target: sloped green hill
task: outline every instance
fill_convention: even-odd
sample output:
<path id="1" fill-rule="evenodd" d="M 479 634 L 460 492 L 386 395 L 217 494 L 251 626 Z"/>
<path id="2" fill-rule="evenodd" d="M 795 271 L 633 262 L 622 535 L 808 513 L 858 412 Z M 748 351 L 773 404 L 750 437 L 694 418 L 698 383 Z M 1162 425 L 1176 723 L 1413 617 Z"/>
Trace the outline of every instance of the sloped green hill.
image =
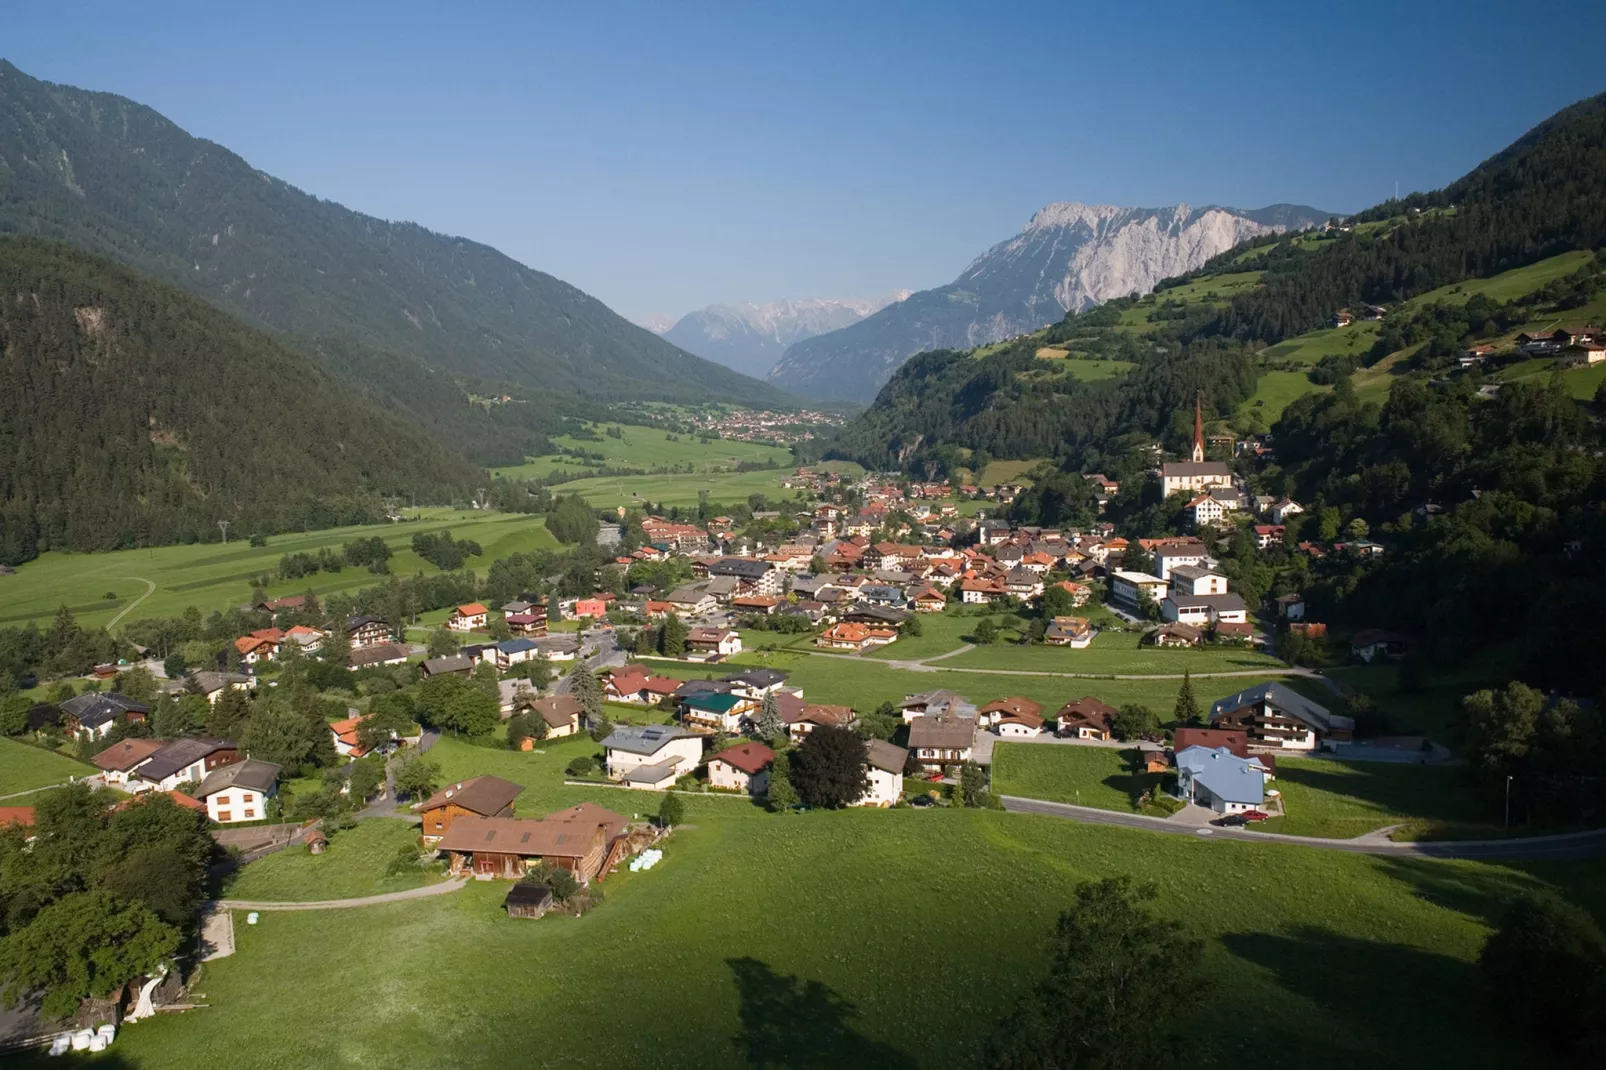
<path id="1" fill-rule="evenodd" d="M 226 519 L 237 537 L 256 530 L 326 526 L 379 519 L 382 494 L 417 495 L 419 501 L 450 499 L 485 483 L 484 474 L 440 446 L 427 433 L 357 397 L 308 359 L 177 288 L 150 281 L 111 261 L 42 238 L 0 238 L 0 452 L 0 562 L 15 563 L 50 548 L 103 549 L 195 539 Z"/>
<path id="2" fill-rule="evenodd" d="M 451 373 L 604 399 L 638 398 L 784 403 L 785 395 L 766 385 L 681 351 L 576 288 L 478 243 L 435 233 L 410 223 L 390 223 L 311 196 L 253 167 L 220 145 L 192 137 L 153 110 L 125 98 L 41 82 L 0 60 L 0 231 L 58 237 L 200 294 L 257 323 L 304 337 L 343 334 Z"/>

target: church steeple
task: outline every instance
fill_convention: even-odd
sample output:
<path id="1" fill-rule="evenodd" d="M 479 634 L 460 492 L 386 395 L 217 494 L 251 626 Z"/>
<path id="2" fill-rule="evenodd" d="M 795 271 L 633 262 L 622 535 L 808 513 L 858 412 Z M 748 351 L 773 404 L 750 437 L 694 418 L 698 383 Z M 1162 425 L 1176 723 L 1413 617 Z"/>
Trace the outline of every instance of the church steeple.
<path id="1" fill-rule="evenodd" d="M 1202 417 L 1202 393 L 1196 393 L 1194 440 L 1191 459 L 1195 463 L 1202 463 L 1205 459 Z"/>

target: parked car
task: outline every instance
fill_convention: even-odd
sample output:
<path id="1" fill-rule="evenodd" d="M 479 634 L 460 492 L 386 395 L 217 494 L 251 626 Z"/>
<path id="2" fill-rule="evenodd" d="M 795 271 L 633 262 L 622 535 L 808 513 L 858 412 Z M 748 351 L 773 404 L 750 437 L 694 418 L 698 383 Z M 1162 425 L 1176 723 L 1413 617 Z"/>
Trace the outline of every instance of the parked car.
<path id="1" fill-rule="evenodd" d="M 910 805 L 914 807 L 921 808 L 929 807 L 934 805 L 934 801 L 927 795 L 917 795 L 910 799 Z"/>
<path id="2" fill-rule="evenodd" d="M 1270 815 L 1262 811 L 1256 810 L 1250 810 L 1242 813 L 1242 817 L 1251 822 L 1255 822 L 1268 820 Z"/>
<path id="3" fill-rule="evenodd" d="M 1223 827 L 1240 827 L 1247 824 L 1248 820 L 1244 814 L 1230 814 L 1213 820 L 1210 824 Z"/>

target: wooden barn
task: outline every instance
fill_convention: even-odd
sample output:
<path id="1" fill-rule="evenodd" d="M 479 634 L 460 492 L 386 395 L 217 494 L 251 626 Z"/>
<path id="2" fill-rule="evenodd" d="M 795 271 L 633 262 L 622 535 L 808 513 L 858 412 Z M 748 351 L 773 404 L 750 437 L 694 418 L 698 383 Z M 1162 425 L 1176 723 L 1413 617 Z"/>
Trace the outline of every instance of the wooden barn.
<path id="1" fill-rule="evenodd" d="M 504 907 L 508 917 L 525 918 L 540 918 L 553 906 L 553 893 L 547 885 L 519 882 L 512 886 L 504 900 Z"/>
<path id="2" fill-rule="evenodd" d="M 585 804 L 539 819 L 504 817 L 458 817 L 439 842 L 439 850 L 448 857 L 451 874 L 471 874 L 477 879 L 520 879 L 533 866 L 545 861 L 569 871 L 583 885 L 599 875 L 611 861 L 610 848 L 625 830 L 626 819 L 594 804 Z"/>

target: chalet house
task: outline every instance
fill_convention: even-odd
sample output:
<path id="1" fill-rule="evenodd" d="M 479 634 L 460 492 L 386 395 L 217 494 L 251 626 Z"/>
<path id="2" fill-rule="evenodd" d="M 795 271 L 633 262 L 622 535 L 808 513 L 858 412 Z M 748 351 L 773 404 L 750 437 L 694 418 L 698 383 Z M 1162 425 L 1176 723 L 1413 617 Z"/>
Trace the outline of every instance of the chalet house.
<path id="1" fill-rule="evenodd" d="M 213 706 L 225 692 L 232 690 L 245 692 L 255 687 L 255 678 L 244 674 L 203 670 L 190 674 L 189 681 Z"/>
<path id="2" fill-rule="evenodd" d="M 1117 712 L 1114 707 L 1091 696 L 1086 696 L 1063 706 L 1056 715 L 1056 734 L 1061 737 L 1087 740 L 1108 741 L 1112 735 L 1113 720 Z"/>
<path id="3" fill-rule="evenodd" d="M 908 758 L 908 752 L 903 748 L 884 740 L 873 739 L 866 742 L 866 777 L 868 785 L 864 793 L 853 805 L 860 806 L 889 807 L 896 804 L 902 796 L 904 771 Z"/>
<path id="4" fill-rule="evenodd" d="M 717 608 L 717 599 L 702 585 L 685 585 L 670 592 L 663 600 L 669 604 L 674 612 L 684 615 L 695 616 L 711 612 Z"/>
<path id="5" fill-rule="evenodd" d="M 515 709 L 527 710 L 531 715 L 540 717 L 547 726 L 547 739 L 560 739 L 577 734 L 583 714 L 583 705 L 578 697 L 571 695 L 558 695 L 547 698 L 528 697 L 515 701 Z"/>
<path id="6" fill-rule="evenodd" d="M 843 650 L 858 652 L 889 644 L 897 640 L 898 634 L 894 628 L 876 627 L 849 621 L 843 621 L 827 628 L 816 637 L 815 645 L 826 649 Z"/>
<path id="7" fill-rule="evenodd" d="M 254 665 L 264 661 L 272 660 L 277 654 L 281 643 L 285 640 L 285 633 L 275 628 L 254 630 L 250 635 L 237 638 L 233 644 L 241 662 L 246 665 Z"/>
<path id="8" fill-rule="evenodd" d="M 725 682 L 731 685 L 732 692 L 755 701 L 761 700 L 765 695 L 777 690 L 786 682 L 787 674 L 776 670 L 765 668 L 754 668 L 731 674 L 725 678 Z M 800 695 L 802 691 L 792 688 Z"/>
<path id="9" fill-rule="evenodd" d="M 539 655 L 539 647 L 535 640 L 528 638 L 514 638 L 497 643 L 492 649 L 494 653 L 494 663 L 499 671 L 506 671 L 515 665 L 533 660 Z"/>
<path id="10" fill-rule="evenodd" d="M 328 724 L 332 736 L 335 750 L 340 757 L 361 758 L 367 753 L 360 740 L 360 727 L 365 717 L 357 716 Z"/>
<path id="11" fill-rule="evenodd" d="M 447 676 L 451 675 L 468 676 L 472 675 L 474 668 L 474 662 L 469 656 L 461 654 L 425 659 L 419 666 L 420 674 L 425 677 Z"/>
<path id="12" fill-rule="evenodd" d="M 256 604 L 254 608 L 270 614 L 276 619 L 279 612 L 296 612 L 301 610 L 305 607 L 306 599 L 305 595 L 295 595 L 263 600 Z"/>
<path id="13" fill-rule="evenodd" d="M 1041 704 L 1020 695 L 997 699 L 982 706 L 977 712 L 977 722 L 980 727 L 989 728 L 996 726 L 1002 719 L 1026 714 L 1041 719 L 1044 708 Z"/>
<path id="14" fill-rule="evenodd" d="M 950 715 L 973 720 L 978 716 L 976 707 L 963 696 L 950 690 L 940 689 L 909 695 L 899 704 L 903 720 L 906 725 L 912 724 L 915 719 L 922 716 Z"/>
<path id="15" fill-rule="evenodd" d="M 1227 511 L 1224 504 L 1209 494 L 1202 494 L 1189 501 L 1186 506 L 1189 522 L 1196 528 L 1214 526 L 1222 523 Z"/>
<path id="16" fill-rule="evenodd" d="M 1110 575 L 1110 589 L 1113 599 L 1131 609 L 1140 609 L 1145 598 L 1157 603 L 1166 597 L 1169 586 L 1168 580 L 1163 577 L 1118 569 Z"/>
<path id="17" fill-rule="evenodd" d="M 589 617 L 595 619 L 601 619 L 606 617 L 608 610 L 608 604 L 600 598 L 595 596 L 576 600 L 572 612 L 575 617 Z"/>
<path id="18" fill-rule="evenodd" d="M 755 796 L 766 795 L 768 785 L 768 771 L 775 757 L 774 749 L 759 743 L 748 742 L 727 749 L 710 758 L 707 764 L 708 781 L 711 787 L 746 792 Z"/>
<path id="19" fill-rule="evenodd" d="M 1087 585 L 1066 580 L 1058 582 L 1049 586 L 1057 587 L 1067 591 L 1071 595 L 1073 606 L 1079 607 L 1084 605 L 1091 599 L 1092 591 Z"/>
<path id="20" fill-rule="evenodd" d="M 311 654 L 318 652 L 322 647 L 323 642 L 326 637 L 326 633 L 318 629 L 306 625 L 296 624 L 283 633 L 283 641 L 295 643 L 304 653 Z"/>
<path id="21" fill-rule="evenodd" d="M 692 771 L 702 759 L 702 742 L 699 734 L 681 727 L 666 725 L 620 726 L 603 742 L 607 772 L 611 779 L 624 782 L 628 787 L 661 790 L 671 786 L 676 778 Z"/>
<path id="22" fill-rule="evenodd" d="M 1574 342 L 1561 351 L 1560 363 L 1570 366 L 1587 366 L 1606 361 L 1606 343 L 1594 339 Z"/>
<path id="23" fill-rule="evenodd" d="M 926 769 L 936 771 L 947 765 L 960 764 L 970 760 L 976 729 L 975 719 L 946 715 L 938 716 L 924 715 L 914 718 L 909 725 L 909 746 L 919 763 Z"/>
<path id="24" fill-rule="evenodd" d="M 1357 632 L 1351 641 L 1351 653 L 1357 659 L 1368 664 L 1382 660 L 1397 660 L 1407 653 L 1411 645 L 1410 640 L 1401 634 L 1384 630 L 1370 629 Z"/>
<path id="25" fill-rule="evenodd" d="M 388 643 L 391 639 L 391 630 L 388 623 L 376 617 L 358 615 L 348 617 L 345 626 L 350 647 L 354 650 L 379 644 Z"/>
<path id="26" fill-rule="evenodd" d="M 1199 746 L 1209 749 L 1224 748 L 1236 757 L 1247 759 L 1251 757 L 1247 732 L 1233 730 L 1181 727 L 1175 730 L 1172 747 L 1175 754 L 1194 746 Z M 1275 771 L 1275 756 L 1268 753 L 1254 755 L 1267 772 L 1267 779 L 1271 779 Z"/>
<path id="27" fill-rule="evenodd" d="M 266 802 L 274 796 L 281 767 L 275 764 L 249 758 L 223 766 L 208 774 L 194 793 L 194 798 L 204 803 L 210 820 L 222 824 L 260 820 L 267 816 Z"/>
<path id="28" fill-rule="evenodd" d="M 486 628 L 488 621 L 489 610 L 481 603 L 475 602 L 455 607 L 446 622 L 449 629 L 457 631 L 467 631 Z"/>
<path id="29" fill-rule="evenodd" d="M 906 611 L 882 605 L 867 604 L 861 601 L 845 608 L 842 613 L 842 619 L 847 622 L 862 624 L 875 628 L 895 629 L 908 620 L 911 614 Z"/>
<path id="30" fill-rule="evenodd" d="M 543 637 L 535 640 L 540 655 L 551 661 L 571 661 L 575 659 L 580 648 L 580 638 L 572 633 L 562 633 Z"/>
<path id="31" fill-rule="evenodd" d="M 352 670 L 385 665 L 405 664 L 411 655 L 410 647 L 398 643 L 383 642 L 358 648 L 352 648 L 347 664 Z"/>
<path id="32" fill-rule="evenodd" d="M 1220 622 L 1247 623 L 1247 607 L 1241 596 L 1234 593 L 1204 595 L 1174 594 L 1164 599 L 1161 604 L 1161 614 L 1166 621 L 1199 627 Z"/>
<path id="33" fill-rule="evenodd" d="M 1241 645 L 1252 645 L 1256 640 L 1256 635 L 1253 624 L 1246 622 L 1235 622 L 1223 620 L 1217 620 L 1212 627 L 1212 633 L 1215 640 L 1219 643 L 1227 643 Z"/>
<path id="34" fill-rule="evenodd" d="M 1174 595 L 1215 595 L 1227 593 L 1228 582 L 1225 576 L 1196 565 L 1177 565 L 1171 571 L 1169 591 Z"/>
<path id="35" fill-rule="evenodd" d="M 106 736 L 119 718 L 129 723 L 144 723 L 151 708 L 117 692 L 87 692 L 60 703 L 63 725 L 69 733 L 75 736 L 97 739 Z"/>
<path id="36" fill-rule="evenodd" d="M 236 743 L 224 740 L 184 738 L 166 742 L 143 763 L 135 767 L 127 778 L 128 790 L 137 793 L 149 790 L 171 791 L 188 782 L 202 780 L 212 771 L 241 760 L 242 756 Z"/>
<path id="37" fill-rule="evenodd" d="M 520 638 L 541 638 L 548 634 L 548 617 L 545 608 L 537 607 L 525 612 L 511 615 L 505 618 L 511 635 Z"/>
<path id="38" fill-rule="evenodd" d="M 743 720 L 756 711 L 757 705 L 753 700 L 737 694 L 728 693 L 703 693 L 687 697 L 680 702 L 680 714 L 682 722 L 688 727 L 699 731 L 736 733 L 740 730 Z"/>
<path id="39" fill-rule="evenodd" d="M 514 616 L 530 613 L 533 609 L 540 608 L 537 604 L 523 599 L 519 599 L 503 604 L 500 609 L 505 619 L 511 620 Z"/>
<path id="40" fill-rule="evenodd" d="M 1291 517 L 1302 514 L 1306 511 L 1298 502 L 1286 498 L 1278 501 L 1269 511 L 1269 517 L 1273 524 L 1286 525 Z"/>
<path id="41" fill-rule="evenodd" d="M 908 601 L 915 611 L 919 613 L 931 613 L 940 612 L 946 607 L 947 597 L 935 587 L 927 586 L 915 591 Z"/>
<path id="42" fill-rule="evenodd" d="M 164 745 L 161 741 L 147 738 L 129 737 L 112 744 L 94 756 L 90 761 L 102 771 L 102 778 L 109 785 L 120 785 L 128 783 L 135 768 L 144 762 Z"/>
<path id="43" fill-rule="evenodd" d="M 1090 646 L 1096 633 L 1088 619 L 1074 616 L 1058 616 L 1051 619 L 1044 632 L 1043 641 L 1045 645 L 1068 647 L 1074 649 L 1084 649 Z"/>
<path id="44" fill-rule="evenodd" d="M 961 582 L 961 601 L 966 604 L 985 604 L 994 598 L 1007 596 L 1009 592 L 1007 585 L 1000 579 L 978 577 L 966 577 Z"/>
<path id="45" fill-rule="evenodd" d="M 1330 318 L 1330 324 L 1334 329 L 1348 327 L 1353 322 L 1354 316 L 1349 310 L 1345 309 L 1334 313 Z"/>
<path id="46" fill-rule="evenodd" d="M 1203 635 L 1200 629 L 1190 624 L 1173 622 L 1164 624 L 1150 632 L 1144 637 L 1144 641 L 1158 647 L 1197 647 L 1202 643 Z"/>
<path id="47" fill-rule="evenodd" d="M 726 557 L 715 561 L 709 567 L 710 577 L 728 577 L 738 581 L 738 589 L 741 594 L 777 595 L 783 592 L 786 573 L 768 561 L 734 557 Z"/>
<path id="48" fill-rule="evenodd" d="M 604 698 L 610 701 L 637 704 L 649 704 L 652 700 L 646 692 L 646 683 L 651 678 L 646 669 L 638 665 L 628 665 L 614 670 L 602 679 Z"/>
<path id="49" fill-rule="evenodd" d="M 1176 752 L 1177 780 L 1177 796 L 1223 814 L 1239 813 L 1260 808 L 1264 803 L 1266 770 L 1257 758 L 1243 758 L 1236 756 L 1224 747 L 1212 748 L 1195 745 Z"/>
<path id="50" fill-rule="evenodd" d="M 1283 525 L 1254 525 L 1252 530 L 1257 548 L 1266 550 L 1284 539 L 1287 528 Z"/>
<path id="51" fill-rule="evenodd" d="M 784 600 L 778 596 L 745 595 L 733 598 L 731 602 L 732 608 L 740 612 L 745 613 L 767 616 L 773 615 L 782 604 Z"/>
<path id="52" fill-rule="evenodd" d="M 1351 718 L 1334 714 L 1324 707 L 1282 683 L 1268 682 L 1219 700 L 1212 705 L 1209 721 L 1213 727 L 1245 732 L 1250 748 L 1312 751 L 1335 742 L 1349 742 L 1353 737 L 1354 723 Z"/>
<path id="53" fill-rule="evenodd" d="M 856 712 L 849 706 L 818 704 L 806 704 L 794 710 L 783 709 L 783 720 L 786 724 L 789 739 L 795 744 L 801 743 L 808 734 L 820 727 L 850 728 L 857 720 Z"/>
<path id="54" fill-rule="evenodd" d="M 738 654 L 742 651 L 742 640 L 740 634 L 732 629 L 705 627 L 694 627 L 689 629 L 685 641 L 688 655 L 701 655 L 705 657 L 720 657 Z"/>
<path id="55" fill-rule="evenodd" d="M 515 798 L 524 791 L 522 786 L 495 776 L 483 775 L 446 786 L 416 808 L 422 817 L 421 838 L 426 846 L 438 845 L 446 833 L 461 819 L 511 817 Z"/>
<path id="56" fill-rule="evenodd" d="M 531 868 L 545 861 L 568 871 L 583 885 L 601 876 L 609 863 L 612 846 L 625 830 L 626 819 L 592 803 L 540 819 L 467 816 L 454 823 L 439 843 L 439 849 L 448 856 L 450 871 L 455 875 L 470 873 L 478 880 L 521 878 Z"/>

